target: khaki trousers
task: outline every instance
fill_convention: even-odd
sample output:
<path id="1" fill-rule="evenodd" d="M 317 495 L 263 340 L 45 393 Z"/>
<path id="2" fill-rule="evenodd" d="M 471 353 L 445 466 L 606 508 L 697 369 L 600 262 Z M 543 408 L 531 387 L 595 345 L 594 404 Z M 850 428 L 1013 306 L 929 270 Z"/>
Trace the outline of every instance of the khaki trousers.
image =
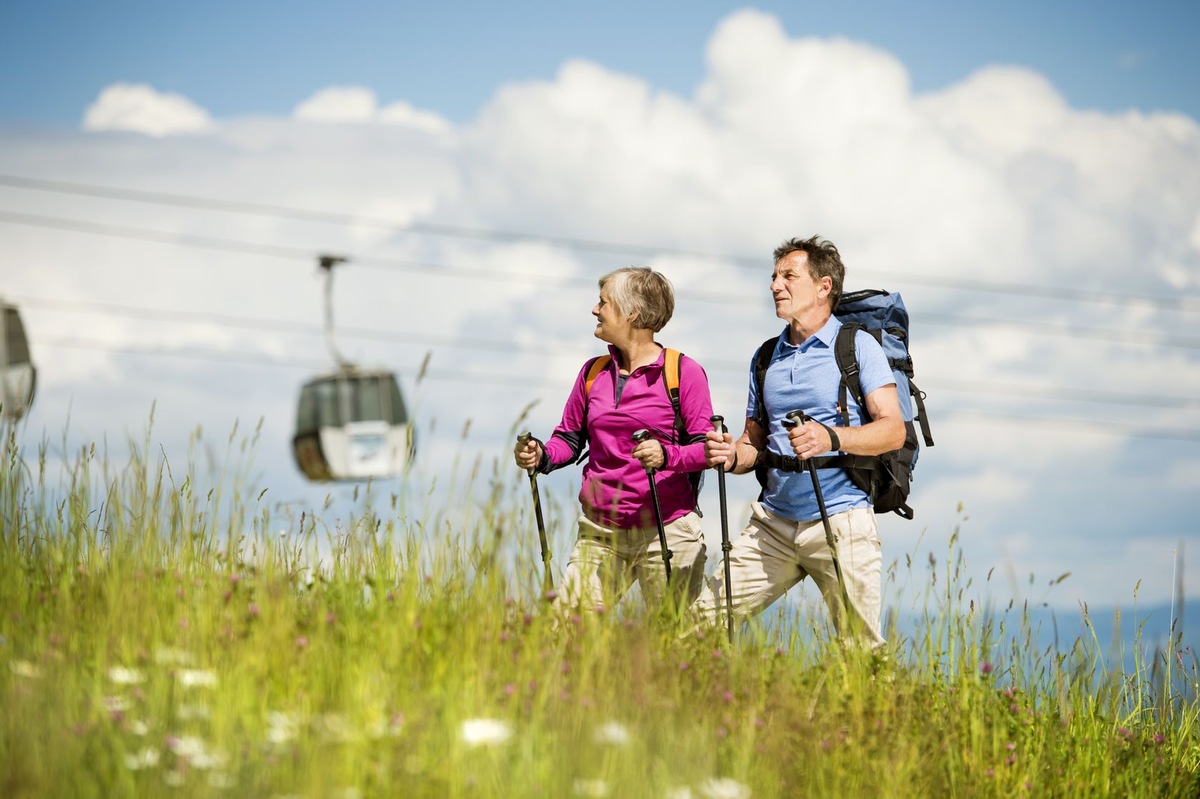
<path id="1" fill-rule="evenodd" d="M 822 521 L 796 522 L 772 513 L 755 501 L 748 524 L 729 551 L 734 619 L 746 618 L 761 611 L 806 577 L 813 579 L 830 611 L 840 638 L 848 637 L 842 606 L 842 597 Z M 885 643 L 880 631 L 882 563 L 881 547 L 873 510 L 853 509 L 830 516 L 830 522 L 836 544 L 839 563 L 850 602 L 857 618 L 856 638 L 862 644 L 873 648 Z M 703 624 L 714 624 L 725 618 L 724 566 L 722 562 L 707 582 L 693 608 Z"/>
<path id="2" fill-rule="evenodd" d="M 570 556 L 556 603 L 564 603 L 573 609 L 603 611 L 614 606 L 634 582 L 638 583 L 648 608 L 661 604 L 666 583 L 664 565 L 657 527 L 622 529 L 602 526 L 581 515 L 578 521 L 578 539 Z M 698 596 L 704 581 L 706 550 L 698 514 L 691 512 L 665 526 L 666 540 L 672 555 L 672 600 L 685 608 Z"/>

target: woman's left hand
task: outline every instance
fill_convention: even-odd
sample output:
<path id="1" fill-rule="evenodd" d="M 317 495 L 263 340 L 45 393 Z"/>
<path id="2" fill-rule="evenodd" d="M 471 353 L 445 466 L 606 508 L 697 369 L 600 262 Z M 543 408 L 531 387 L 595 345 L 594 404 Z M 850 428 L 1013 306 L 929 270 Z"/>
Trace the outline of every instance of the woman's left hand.
<path id="1" fill-rule="evenodd" d="M 652 438 L 648 438 L 636 445 L 632 453 L 633 457 L 642 463 L 643 468 L 658 469 L 665 465 L 665 454 L 659 441 Z"/>

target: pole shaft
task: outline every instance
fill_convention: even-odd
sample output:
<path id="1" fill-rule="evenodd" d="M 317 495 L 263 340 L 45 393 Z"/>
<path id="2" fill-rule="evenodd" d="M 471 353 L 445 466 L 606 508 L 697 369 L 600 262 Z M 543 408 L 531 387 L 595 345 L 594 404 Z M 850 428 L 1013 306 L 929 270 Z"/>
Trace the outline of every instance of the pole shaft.
<path id="1" fill-rule="evenodd" d="M 732 547 L 729 535 L 725 470 L 723 464 L 717 466 L 719 497 L 719 506 L 721 521 L 723 562 L 727 633 L 729 644 L 733 644 L 734 630 L 732 595 L 731 566 L 729 560 Z M 726 431 L 723 422 L 723 418 L 715 415 L 711 420 L 717 433 L 724 435 Z"/>
<path id="2" fill-rule="evenodd" d="M 553 580 L 551 570 L 551 553 L 548 542 L 539 491 L 537 483 L 537 472 L 535 467 L 527 469 L 539 538 L 541 557 L 543 564 L 543 591 L 553 590 Z M 526 445 L 532 438 L 531 433 L 526 432 L 517 437 L 519 444 Z"/>
<path id="3" fill-rule="evenodd" d="M 837 552 L 837 546 L 824 500 L 816 465 L 811 460 L 802 462 L 804 467 L 810 472 L 814 492 L 823 524 L 826 539 L 839 588 L 845 614 L 849 625 L 853 624 L 854 609 L 849 599 Z M 797 424 L 802 424 L 810 418 L 802 411 L 791 411 L 787 416 L 784 426 L 793 426 Z"/>

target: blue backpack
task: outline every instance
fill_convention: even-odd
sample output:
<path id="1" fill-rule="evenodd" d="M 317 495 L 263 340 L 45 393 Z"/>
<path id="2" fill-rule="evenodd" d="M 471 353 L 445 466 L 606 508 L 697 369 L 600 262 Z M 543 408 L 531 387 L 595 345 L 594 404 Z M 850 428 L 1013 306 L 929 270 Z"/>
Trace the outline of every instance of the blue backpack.
<path id="1" fill-rule="evenodd" d="M 925 446 L 934 446 L 924 403 L 925 396 L 912 381 L 914 373 L 912 359 L 908 349 L 909 316 L 900 294 L 871 289 L 844 294 L 833 312 L 843 324 L 835 343 L 835 355 L 842 377 L 839 389 L 839 407 L 843 413 L 843 426 L 850 426 L 848 398 L 853 397 L 866 417 L 868 413 L 860 381 L 854 341 L 857 330 L 865 330 L 880 342 L 894 374 L 900 404 L 906 427 L 906 440 L 901 448 L 875 457 L 844 454 L 812 459 L 817 468 L 844 468 L 854 484 L 868 495 L 876 513 L 894 512 L 906 519 L 912 519 L 914 514 L 907 501 L 920 446 L 916 430 L 919 424 Z M 765 374 L 778 340 L 777 335 L 762 343 L 755 356 L 755 372 L 759 401 L 757 422 L 766 430 L 768 425 L 762 397 Z M 766 467 L 756 469 L 760 484 L 766 484 Z"/>

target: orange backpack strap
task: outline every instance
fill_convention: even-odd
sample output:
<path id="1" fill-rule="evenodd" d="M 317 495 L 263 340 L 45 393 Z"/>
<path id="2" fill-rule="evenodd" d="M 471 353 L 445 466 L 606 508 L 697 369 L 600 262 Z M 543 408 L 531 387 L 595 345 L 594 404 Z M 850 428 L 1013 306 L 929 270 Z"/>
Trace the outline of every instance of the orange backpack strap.
<path id="1" fill-rule="evenodd" d="M 688 438 L 681 412 L 680 395 L 680 376 L 682 352 L 671 348 L 664 348 L 664 384 L 673 409 L 675 418 L 674 423 L 678 441 L 683 444 Z"/>
<path id="2" fill-rule="evenodd" d="M 664 348 L 664 376 L 666 389 L 674 407 L 678 408 L 679 404 L 680 380 L 680 370 L 682 353 L 677 350 L 669 348 Z"/>
<path id="3" fill-rule="evenodd" d="M 606 354 L 597 357 L 592 360 L 586 373 L 585 380 L 585 396 L 589 395 L 593 383 L 602 371 L 607 367 L 611 360 L 611 356 Z"/>

